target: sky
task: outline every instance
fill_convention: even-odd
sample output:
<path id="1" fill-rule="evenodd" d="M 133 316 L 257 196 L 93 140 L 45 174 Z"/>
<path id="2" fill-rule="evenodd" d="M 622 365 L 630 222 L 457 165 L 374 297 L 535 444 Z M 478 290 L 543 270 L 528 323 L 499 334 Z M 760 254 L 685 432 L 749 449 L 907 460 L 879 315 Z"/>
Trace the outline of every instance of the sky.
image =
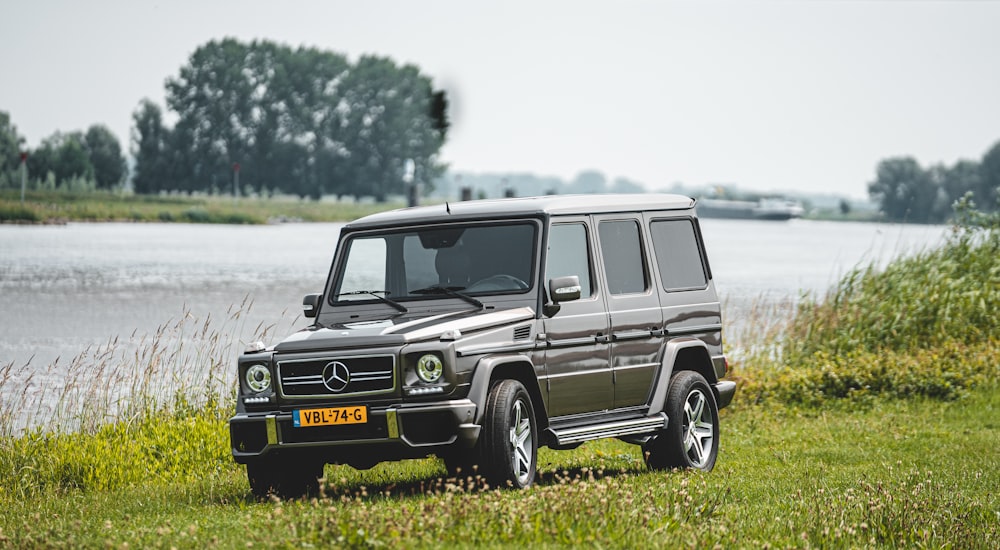
<path id="1" fill-rule="evenodd" d="M 128 149 L 132 113 L 144 97 L 165 107 L 164 82 L 185 64 L 195 49 L 211 40 L 232 37 L 317 47 L 349 56 L 375 54 L 416 65 L 450 96 L 452 127 L 440 157 L 455 171 L 482 173 L 532 173 L 571 180 L 583 170 L 598 170 L 609 179 L 626 178 L 657 191 L 679 182 L 689 186 L 728 184 L 749 190 L 836 194 L 864 198 L 880 159 L 911 155 L 924 165 L 980 158 L 1000 137 L 1000 1 L 635 1 L 439 1 L 327 0 L 106 1 L 0 0 L 0 103 L 31 148 L 56 131 L 84 130 L 94 123 L 106 124 Z"/>

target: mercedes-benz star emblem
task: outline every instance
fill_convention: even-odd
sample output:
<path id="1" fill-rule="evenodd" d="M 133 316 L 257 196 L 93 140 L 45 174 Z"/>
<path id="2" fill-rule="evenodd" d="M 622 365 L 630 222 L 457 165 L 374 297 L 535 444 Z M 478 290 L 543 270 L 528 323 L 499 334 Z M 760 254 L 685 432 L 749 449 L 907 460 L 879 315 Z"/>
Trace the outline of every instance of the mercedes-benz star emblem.
<path id="1" fill-rule="evenodd" d="M 337 393 L 342 392 L 348 385 L 350 381 L 350 370 L 346 365 L 338 361 L 334 361 L 327 364 L 324 368 L 322 376 L 325 387 L 332 392 Z"/>

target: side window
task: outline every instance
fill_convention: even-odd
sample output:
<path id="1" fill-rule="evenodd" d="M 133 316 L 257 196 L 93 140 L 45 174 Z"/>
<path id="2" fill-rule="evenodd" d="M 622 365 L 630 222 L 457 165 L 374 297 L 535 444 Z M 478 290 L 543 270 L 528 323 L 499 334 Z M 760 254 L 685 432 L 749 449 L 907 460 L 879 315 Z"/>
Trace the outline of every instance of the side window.
<path id="1" fill-rule="evenodd" d="M 599 226 L 600 245 L 610 294 L 642 293 L 648 289 L 648 278 L 643 255 L 638 222 L 631 220 L 623 221 L 602 221 Z"/>
<path id="2" fill-rule="evenodd" d="M 650 229 L 657 265 L 665 290 L 675 290 L 703 288 L 707 285 L 707 279 L 693 224 L 690 219 L 678 219 L 674 220 L 659 220 L 651 222 Z"/>
<path id="3" fill-rule="evenodd" d="M 546 286 L 548 280 L 552 278 L 575 275 L 579 277 L 581 288 L 581 297 L 588 297 L 593 295 L 591 280 L 590 256 L 585 225 L 579 223 L 554 225 L 550 228 L 549 233 L 546 266 Z"/>

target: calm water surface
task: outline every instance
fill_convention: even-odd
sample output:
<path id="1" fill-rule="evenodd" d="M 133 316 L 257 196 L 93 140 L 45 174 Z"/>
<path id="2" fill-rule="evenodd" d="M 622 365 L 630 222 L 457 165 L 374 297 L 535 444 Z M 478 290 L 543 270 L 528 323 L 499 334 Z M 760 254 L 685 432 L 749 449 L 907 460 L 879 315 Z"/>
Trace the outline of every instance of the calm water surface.
<path id="1" fill-rule="evenodd" d="M 342 224 L 294 224 L 254 226 L 107 223 L 58 226 L 0 226 L 0 363 L 47 365 L 57 358 L 68 359 L 90 346 L 104 343 L 116 336 L 150 333 L 186 313 L 200 319 L 210 315 L 222 318 L 228 309 L 249 299 L 253 304 L 244 323 L 250 327 L 283 319 L 293 326 L 303 294 L 321 291 Z M 947 227 L 806 221 L 774 222 L 702 219 L 703 232 L 720 295 L 727 304 L 727 323 L 738 323 L 748 303 L 795 299 L 803 292 L 821 294 L 852 267 L 873 261 L 883 263 L 896 256 L 937 244 L 947 232 Z"/>

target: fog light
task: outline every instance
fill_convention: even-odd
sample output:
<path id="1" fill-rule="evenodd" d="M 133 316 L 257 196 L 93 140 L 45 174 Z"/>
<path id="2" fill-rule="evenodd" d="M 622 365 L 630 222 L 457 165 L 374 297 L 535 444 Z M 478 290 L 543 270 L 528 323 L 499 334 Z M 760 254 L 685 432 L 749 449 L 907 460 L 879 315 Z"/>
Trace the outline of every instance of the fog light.
<path id="1" fill-rule="evenodd" d="M 243 400 L 245 404 L 264 404 L 269 402 L 271 398 L 263 396 L 258 396 L 254 397 L 245 397 Z"/>
<path id="2" fill-rule="evenodd" d="M 264 365 L 256 364 L 248 368 L 245 375 L 245 380 L 247 385 L 250 390 L 256 393 L 260 393 L 270 388 L 271 384 L 271 375 L 269 370 Z"/>
<path id="3" fill-rule="evenodd" d="M 440 386 L 435 386 L 433 387 L 418 387 L 408 388 L 405 390 L 407 395 L 412 396 L 418 396 L 442 393 L 444 394 L 445 388 Z"/>
<path id="4" fill-rule="evenodd" d="M 426 383 L 433 383 L 438 381 L 441 377 L 443 373 L 443 364 L 441 360 L 437 355 L 431 354 L 424 354 L 418 361 L 416 367 L 416 372 L 420 380 Z"/>

